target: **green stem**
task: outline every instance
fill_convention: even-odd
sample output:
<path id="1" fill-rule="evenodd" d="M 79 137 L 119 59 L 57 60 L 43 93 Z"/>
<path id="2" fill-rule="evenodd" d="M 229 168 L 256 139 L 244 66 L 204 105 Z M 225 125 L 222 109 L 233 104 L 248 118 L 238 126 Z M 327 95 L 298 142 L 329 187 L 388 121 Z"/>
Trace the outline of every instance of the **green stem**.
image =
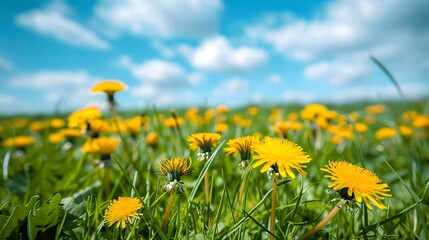
<path id="1" fill-rule="evenodd" d="M 307 239 L 317 232 L 327 224 L 339 211 L 347 200 L 341 199 L 341 201 L 337 204 L 336 205 L 327 216 L 312 229 L 300 237 L 299 240 L 303 240 Z"/>
<path id="2" fill-rule="evenodd" d="M 171 208 L 173 204 L 175 196 L 175 192 L 171 192 L 170 195 L 167 205 L 166 211 L 163 219 L 162 229 L 165 230 L 166 230 L 166 228 L 168 220 L 170 214 Z"/>
<path id="3" fill-rule="evenodd" d="M 277 177 L 274 181 L 272 195 L 271 215 L 270 222 L 270 231 L 272 235 L 270 235 L 270 240 L 271 240 L 275 239 L 274 235 L 275 233 L 275 229 L 276 211 L 277 193 L 278 186 L 277 183 Z"/>
<path id="4" fill-rule="evenodd" d="M 205 195 L 207 207 L 208 221 L 208 222 L 207 226 L 209 227 L 211 226 L 210 211 L 210 195 L 209 178 L 208 173 L 207 171 L 204 177 L 205 179 Z"/>
<path id="5" fill-rule="evenodd" d="M 238 214 L 239 214 L 242 203 L 243 199 L 245 193 L 244 192 L 246 188 L 248 176 L 248 173 L 244 173 L 245 175 L 241 184 L 239 192 L 237 204 L 236 209 L 234 215 L 234 222 L 236 218 L 237 220 L 238 218 Z"/>
<path id="6" fill-rule="evenodd" d="M 109 171 L 109 167 L 105 167 L 104 170 L 104 180 L 105 194 L 107 200 L 110 196 L 111 189 L 110 180 Z"/>

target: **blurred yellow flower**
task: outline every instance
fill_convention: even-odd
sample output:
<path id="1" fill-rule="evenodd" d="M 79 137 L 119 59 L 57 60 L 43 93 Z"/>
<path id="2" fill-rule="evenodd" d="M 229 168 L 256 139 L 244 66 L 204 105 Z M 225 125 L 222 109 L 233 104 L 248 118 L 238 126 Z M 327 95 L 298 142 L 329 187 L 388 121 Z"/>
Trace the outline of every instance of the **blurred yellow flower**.
<path id="1" fill-rule="evenodd" d="M 47 127 L 46 121 L 35 121 L 30 124 L 29 128 L 31 131 L 40 133 L 41 132 Z"/>
<path id="2" fill-rule="evenodd" d="M 30 121 L 26 118 L 15 118 L 17 119 L 12 119 L 10 124 L 14 127 L 17 128 L 22 128 L 26 127 L 29 122 Z"/>
<path id="3" fill-rule="evenodd" d="M 143 118 L 140 116 L 135 116 L 135 117 L 128 119 L 125 122 L 126 127 L 129 133 L 136 135 L 139 131 L 140 132 L 141 127 L 143 123 Z"/>
<path id="4" fill-rule="evenodd" d="M 303 126 L 300 122 L 294 121 L 288 120 L 290 121 L 282 121 L 278 122 L 273 126 L 273 130 L 284 138 L 286 138 L 288 133 L 290 130 L 294 131 L 298 131 L 302 129 L 303 127 Z"/>
<path id="5" fill-rule="evenodd" d="M 429 127 L 429 116 L 421 115 L 419 116 L 418 116 L 414 119 L 412 123 L 413 127 L 418 128 L 425 128 Z"/>
<path id="6" fill-rule="evenodd" d="M 127 86 L 122 82 L 117 80 L 105 80 L 107 81 L 102 81 L 97 83 L 97 84 L 92 87 L 91 92 L 103 92 L 109 94 L 113 94 L 116 92 L 126 90 Z"/>
<path id="7" fill-rule="evenodd" d="M 61 128 L 65 126 L 65 121 L 63 119 L 57 118 L 52 118 L 54 119 L 50 119 L 49 122 L 49 126 L 52 128 Z"/>
<path id="8" fill-rule="evenodd" d="M 307 120 L 313 121 L 314 120 L 319 116 L 323 115 L 324 113 L 328 112 L 328 108 L 325 106 L 321 104 L 316 103 L 313 103 L 306 105 L 302 111 L 301 112 L 301 118 Z"/>
<path id="9" fill-rule="evenodd" d="M 184 122 L 183 118 L 177 117 L 179 118 L 170 117 L 166 119 L 165 119 L 163 123 L 165 127 L 174 128 L 183 124 Z"/>
<path id="10" fill-rule="evenodd" d="M 88 123 L 92 120 L 102 117 L 102 114 L 100 110 L 96 107 L 87 107 L 89 108 L 85 108 L 77 110 L 71 113 L 68 118 L 68 126 L 71 128 L 76 128 L 87 129 L 88 125 Z"/>
<path id="11" fill-rule="evenodd" d="M 228 129 L 228 125 L 225 123 L 217 123 L 214 128 L 214 130 L 215 132 L 220 134 L 224 132 Z"/>
<path id="12" fill-rule="evenodd" d="M 420 114 L 420 113 L 416 111 L 408 111 L 404 112 L 401 116 L 402 119 L 408 121 L 412 121 L 421 115 Z"/>
<path id="13" fill-rule="evenodd" d="M 140 210 L 143 206 L 138 198 L 124 197 L 119 197 L 118 200 L 113 200 L 109 205 L 104 215 L 105 222 L 107 223 L 108 227 L 113 226 L 111 225 L 116 224 L 116 228 L 120 227 L 125 228 L 127 224 L 131 224 L 133 219 L 139 217 L 138 210 Z"/>
<path id="14" fill-rule="evenodd" d="M 385 106 L 381 104 L 377 104 L 375 105 L 371 105 L 366 107 L 365 110 L 366 113 L 372 115 L 377 115 L 383 113 L 385 110 Z"/>
<path id="15" fill-rule="evenodd" d="M 406 136 L 411 136 L 413 133 L 413 129 L 411 127 L 404 125 L 400 125 L 399 128 L 399 133 L 400 131 L 401 135 Z"/>
<path id="16" fill-rule="evenodd" d="M 157 133 L 155 132 L 150 132 L 146 137 L 146 145 L 150 146 L 150 147 L 154 148 L 158 145 L 159 141 L 159 137 Z"/>
<path id="17" fill-rule="evenodd" d="M 3 141 L 2 145 L 5 147 L 12 148 L 23 148 L 28 146 L 34 144 L 34 140 L 32 137 L 26 136 L 16 136 L 7 139 Z"/>
<path id="18" fill-rule="evenodd" d="M 229 109 L 227 105 L 218 105 L 216 109 L 217 113 L 224 114 L 228 113 L 229 111 Z"/>
<path id="19" fill-rule="evenodd" d="M 254 153 L 253 158 L 257 161 L 252 165 L 254 169 L 255 168 L 263 164 L 266 164 L 261 168 L 260 172 L 264 172 L 270 169 L 269 175 L 276 174 L 276 178 L 279 173 L 281 177 L 291 176 L 290 177 L 295 179 L 295 175 L 292 171 L 293 168 L 301 175 L 305 176 L 306 174 L 303 168 L 307 168 L 303 164 L 311 161 L 310 157 L 303 150 L 299 145 L 286 139 L 276 138 L 267 136 L 258 144 L 253 146 Z"/>
<path id="20" fill-rule="evenodd" d="M 81 137 L 82 135 L 81 131 L 77 129 L 71 128 L 67 128 L 63 129 L 59 130 L 59 131 L 62 135 L 68 139 L 71 139 Z"/>
<path id="21" fill-rule="evenodd" d="M 375 132 L 375 138 L 378 140 L 382 140 L 388 138 L 394 138 L 396 136 L 396 132 L 393 128 L 387 127 L 383 127 L 381 128 Z"/>
<path id="22" fill-rule="evenodd" d="M 330 174 L 324 176 L 332 181 L 329 187 L 339 191 L 341 197 L 347 200 L 351 200 L 355 198 L 357 202 L 362 203 L 362 198 L 369 210 L 373 210 L 369 202 L 373 203 L 377 208 L 384 209 L 388 208 L 380 201 L 386 196 L 391 196 L 388 192 L 390 191 L 386 183 L 381 184 L 382 180 L 370 171 L 359 166 L 357 166 L 345 161 L 335 162 L 329 161 L 327 168 L 321 168 L 321 170 Z"/>
<path id="23" fill-rule="evenodd" d="M 247 111 L 250 116 L 254 116 L 258 114 L 259 112 L 259 108 L 255 106 L 251 107 L 249 107 Z"/>
<path id="24" fill-rule="evenodd" d="M 113 153 L 116 149 L 119 144 L 119 140 L 115 138 L 101 137 L 102 138 L 97 138 L 88 140 L 84 145 L 82 149 L 83 152 L 90 153 L 98 153 L 102 155 L 109 155 Z"/>
<path id="25" fill-rule="evenodd" d="M 368 126 L 366 124 L 362 123 L 355 123 L 355 128 L 358 133 L 362 133 L 367 132 L 368 128 Z"/>
<path id="26" fill-rule="evenodd" d="M 64 135 L 63 135 L 59 132 L 55 133 L 53 133 L 49 134 L 48 138 L 50 143 L 54 144 L 57 143 L 61 142 L 64 138 Z"/>

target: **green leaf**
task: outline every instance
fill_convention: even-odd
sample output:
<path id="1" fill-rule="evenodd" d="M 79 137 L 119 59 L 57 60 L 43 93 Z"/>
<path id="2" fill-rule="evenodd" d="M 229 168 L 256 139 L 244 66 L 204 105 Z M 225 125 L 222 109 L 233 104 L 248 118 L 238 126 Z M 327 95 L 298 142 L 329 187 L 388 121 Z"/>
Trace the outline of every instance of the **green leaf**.
<path id="1" fill-rule="evenodd" d="M 61 222 L 64 212 L 60 204 L 62 198 L 60 194 L 58 193 L 49 201 L 42 204 L 42 206 L 36 210 L 30 211 L 28 218 L 28 235 L 29 239 L 36 239 L 38 232 L 43 232 L 50 228 L 55 226 Z"/>
<path id="2" fill-rule="evenodd" d="M 37 202 L 38 202 L 40 198 L 38 195 L 34 196 L 33 196 L 25 206 L 19 205 L 14 208 L 11 214 L 4 223 L 4 217 L 0 217 L 0 222 L 2 226 L 0 232 L 0 239 L 4 239 L 8 238 L 13 231 L 19 229 L 21 222 L 25 220 L 28 214 Z"/>

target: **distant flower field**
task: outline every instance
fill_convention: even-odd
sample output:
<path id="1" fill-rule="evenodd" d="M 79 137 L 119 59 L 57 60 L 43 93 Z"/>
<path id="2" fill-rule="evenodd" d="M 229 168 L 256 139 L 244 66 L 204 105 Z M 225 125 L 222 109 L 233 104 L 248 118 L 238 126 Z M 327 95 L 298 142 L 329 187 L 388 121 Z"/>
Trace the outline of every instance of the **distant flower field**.
<path id="1" fill-rule="evenodd" d="M 93 92 L 106 95 L 108 110 L 104 112 L 94 106 L 78 109 L 65 116 L 49 116 L 3 117 L 0 121 L 1 186 L 0 191 L 0 239 L 392 239 L 429 239 L 429 198 L 426 193 L 429 183 L 429 101 L 401 103 L 399 108 L 394 103 L 327 106 L 315 103 L 304 106 L 251 106 L 233 109 L 223 104 L 214 108 L 194 107 L 169 111 L 149 108 L 140 113 L 122 112 L 114 97 L 128 87 L 119 81 L 104 81 L 91 88 Z"/>

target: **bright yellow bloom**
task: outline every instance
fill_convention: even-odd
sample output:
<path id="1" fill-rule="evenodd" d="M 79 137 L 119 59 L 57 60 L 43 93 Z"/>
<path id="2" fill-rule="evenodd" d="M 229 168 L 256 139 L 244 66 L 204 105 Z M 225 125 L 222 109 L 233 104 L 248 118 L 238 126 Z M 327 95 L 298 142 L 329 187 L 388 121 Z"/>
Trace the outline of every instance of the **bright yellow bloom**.
<path id="1" fill-rule="evenodd" d="M 150 146 L 151 147 L 156 147 L 158 145 L 159 141 L 159 137 L 157 133 L 155 132 L 150 132 L 146 137 L 146 145 Z"/>
<path id="2" fill-rule="evenodd" d="M 367 131 L 368 130 L 368 126 L 366 124 L 362 123 L 355 123 L 355 128 L 358 133 L 363 133 Z"/>
<path id="3" fill-rule="evenodd" d="M 254 116 L 258 114 L 259 112 L 259 108 L 254 106 L 253 107 L 249 107 L 247 110 L 247 111 L 250 116 Z"/>
<path id="4" fill-rule="evenodd" d="M 385 106 L 381 104 L 376 104 L 378 105 L 371 105 L 365 108 L 366 113 L 372 115 L 377 115 L 383 113 L 385 110 Z"/>
<path id="5" fill-rule="evenodd" d="M 421 115 L 419 116 L 417 116 L 414 120 L 413 118 L 412 126 L 416 128 L 420 128 L 429 127 L 429 116 Z"/>
<path id="6" fill-rule="evenodd" d="M 408 111 L 404 112 L 401 116 L 402 119 L 408 121 L 412 121 L 421 115 L 420 114 L 420 113 L 416 111 Z"/>
<path id="7" fill-rule="evenodd" d="M 76 138 L 82 136 L 82 134 L 80 130 L 71 128 L 64 128 L 66 129 L 61 129 L 59 132 L 65 137 L 69 139 Z"/>
<path id="8" fill-rule="evenodd" d="M 225 132 L 228 128 L 228 125 L 225 123 L 217 123 L 214 128 L 214 130 L 215 132 L 220 134 L 221 133 Z"/>
<path id="9" fill-rule="evenodd" d="M 64 139 L 64 135 L 63 135 L 59 132 L 55 133 L 53 133 L 49 134 L 49 142 L 53 144 L 61 142 Z"/>
<path id="10" fill-rule="evenodd" d="M 227 105 L 219 105 L 216 109 L 217 112 L 221 114 L 225 114 L 229 112 L 229 109 Z"/>
<path id="11" fill-rule="evenodd" d="M 399 128 L 399 132 L 404 136 L 411 136 L 413 133 L 413 129 L 411 127 L 404 125 L 400 125 Z"/>
<path id="12" fill-rule="evenodd" d="M 255 168 L 263 164 L 266 164 L 261 168 L 260 172 L 264 172 L 271 168 L 273 170 L 277 173 L 279 173 L 282 177 L 286 177 L 288 174 L 291 178 L 295 178 L 295 174 L 291 171 L 294 169 L 299 173 L 304 176 L 306 175 L 305 171 L 302 169 L 307 167 L 301 164 L 303 164 L 311 161 L 310 157 L 303 150 L 299 145 L 286 139 L 282 139 L 273 137 L 266 136 L 262 141 L 262 142 L 252 147 L 255 153 L 253 157 L 256 161 L 252 166 Z"/>
<path id="13" fill-rule="evenodd" d="M 161 160 L 160 164 L 159 169 L 164 176 L 166 176 L 168 182 L 174 181 L 175 180 L 179 182 L 180 182 L 180 177 L 184 175 L 186 175 L 192 172 L 192 170 L 190 169 L 192 162 L 190 158 L 189 165 L 185 157 L 172 157 L 171 159 L 167 159 Z"/>
<path id="14" fill-rule="evenodd" d="M 26 118 L 17 118 L 12 120 L 11 121 L 11 125 L 14 127 L 19 128 L 23 128 L 28 125 L 29 120 Z"/>
<path id="15" fill-rule="evenodd" d="M 91 92 L 103 92 L 109 94 L 113 94 L 116 92 L 125 90 L 127 87 L 123 82 L 115 80 L 108 80 L 106 81 L 102 81 L 96 84 L 91 90 Z"/>
<path id="16" fill-rule="evenodd" d="M 167 183 L 162 187 L 164 191 L 169 192 L 174 192 L 178 194 L 182 193 L 184 190 L 184 184 L 181 182 L 180 177 L 188 174 L 193 171 L 190 169 L 192 162 L 191 158 L 189 158 L 189 164 L 185 157 L 172 157 L 171 159 L 167 159 L 161 160 L 159 167 L 160 172 L 166 177 Z"/>
<path id="17" fill-rule="evenodd" d="M 383 127 L 378 130 L 377 130 L 375 134 L 375 138 L 378 140 L 380 140 L 388 138 L 394 138 L 396 136 L 396 132 L 393 128 L 387 127 Z"/>
<path id="18" fill-rule="evenodd" d="M 302 118 L 306 120 L 310 120 L 310 121 L 314 120 L 319 116 L 320 116 L 325 113 L 328 112 L 328 108 L 321 104 L 313 103 L 305 106 L 305 107 L 301 112 L 301 118 Z"/>
<path id="19" fill-rule="evenodd" d="M 214 147 L 220 139 L 222 135 L 215 133 L 195 133 L 197 134 L 193 134 L 187 138 L 187 140 L 190 144 L 189 143 L 189 148 L 192 150 L 196 150 L 200 147 L 203 152 L 211 152 L 211 147 Z"/>
<path id="20" fill-rule="evenodd" d="M 104 137 L 100 138 L 97 138 L 89 140 L 85 143 L 82 150 L 83 152 L 92 153 L 99 153 L 103 155 L 109 155 L 113 153 L 116 149 L 119 144 L 119 140 L 115 138 L 111 138 Z"/>
<path id="21" fill-rule="evenodd" d="M 129 133 L 133 134 L 137 134 L 140 130 L 143 123 L 143 117 L 141 116 L 135 116 L 135 117 L 128 119 L 125 122 L 125 124 Z"/>
<path id="22" fill-rule="evenodd" d="M 215 146 L 220 139 L 221 135 L 217 133 L 198 133 L 194 134 L 190 135 L 192 136 L 188 136 L 187 140 L 189 143 L 189 148 L 192 150 L 197 150 L 199 147 L 201 151 L 198 155 L 198 160 L 207 160 L 211 151 L 211 148 Z"/>
<path id="23" fill-rule="evenodd" d="M 3 141 L 2 145 L 5 147 L 12 148 L 12 147 L 19 148 L 27 147 L 28 146 L 34 144 L 34 140 L 32 137 L 26 136 L 14 136 L 16 137 L 9 138 Z"/>
<path id="24" fill-rule="evenodd" d="M 304 127 L 303 126 L 300 122 L 290 120 L 288 121 L 282 121 L 278 122 L 273 126 L 273 130 L 284 137 L 286 137 L 287 133 L 291 130 L 296 131 L 300 130 Z"/>
<path id="25" fill-rule="evenodd" d="M 61 128 L 65 126 L 65 121 L 63 119 L 57 118 L 52 118 L 54 119 L 50 119 L 49 122 L 50 127 L 55 128 Z"/>
<path id="26" fill-rule="evenodd" d="M 78 128 L 86 129 L 89 121 L 102 117 L 102 114 L 100 110 L 96 107 L 87 107 L 89 108 L 85 108 L 77 110 L 70 114 L 68 118 L 69 124 L 67 125 L 71 128 L 80 127 Z"/>
<path id="27" fill-rule="evenodd" d="M 41 132 L 47 127 L 47 123 L 44 121 L 35 121 L 31 123 L 29 127 L 31 131 L 40 133 Z"/>
<path id="28" fill-rule="evenodd" d="M 361 203 L 363 199 L 368 209 L 372 210 L 372 206 L 368 203 L 370 202 L 382 210 L 387 208 L 381 201 L 386 196 L 391 196 L 388 192 L 390 191 L 386 183 L 381 184 L 382 180 L 370 171 L 359 166 L 354 165 L 346 161 L 334 162 L 329 161 L 327 168 L 321 168 L 321 170 L 330 174 L 324 176 L 333 182 L 328 186 L 336 190 L 340 190 L 342 197 L 348 200 L 355 198 L 357 202 Z"/>
<path id="29" fill-rule="evenodd" d="M 233 154 L 234 156 L 238 154 L 239 153 L 242 161 L 246 161 L 250 160 L 251 155 L 252 147 L 253 146 L 259 143 L 259 137 L 255 136 L 244 136 L 246 137 L 235 138 L 237 139 L 232 139 L 227 142 L 228 147 L 223 148 L 225 153 L 226 151 L 227 155 L 229 155 Z"/>
<path id="30" fill-rule="evenodd" d="M 178 126 L 182 125 L 184 121 L 183 118 L 178 117 L 180 118 L 168 117 L 170 118 L 165 119 L 163 123 L 164 125 L 165 126 L 171 128 L 176 128 L 174 127 Z"/>
<path id="31" fill-rule="evenodd" d="M 116 223 L 117 228 L 121 227 L 124 228 L 126 227 L 127 223 L 131 224 L 132 220 L 139 217 L 138 210 L 140 210 L 143 206 L 139 199 L 135 198 L 127 197 L 119 197 L 118 200 L 113 200 L 108 207 L 104 215 L 105 221 L 109 227 Z"/>

